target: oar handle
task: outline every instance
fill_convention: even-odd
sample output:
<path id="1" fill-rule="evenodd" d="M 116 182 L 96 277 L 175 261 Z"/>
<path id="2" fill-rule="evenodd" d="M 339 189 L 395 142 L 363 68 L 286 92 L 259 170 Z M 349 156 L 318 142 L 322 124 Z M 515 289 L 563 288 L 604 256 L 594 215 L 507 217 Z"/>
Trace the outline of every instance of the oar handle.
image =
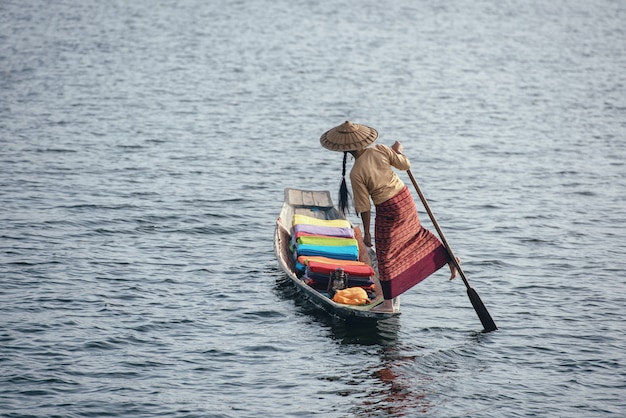
<path id="1" fill-rule="evenodd" d="M 466 287 L 469 289 L 470 285 L 457 259 L 452 250 L 431 209 L 426 199 L 412 173 L 410 169 L 406 171 L 415 188 L 419 196 L 422 203 L 428 214 L 440 237 L 442 242 L 447 250 L 452 262 L 456 268 L 460 275 Z"/>

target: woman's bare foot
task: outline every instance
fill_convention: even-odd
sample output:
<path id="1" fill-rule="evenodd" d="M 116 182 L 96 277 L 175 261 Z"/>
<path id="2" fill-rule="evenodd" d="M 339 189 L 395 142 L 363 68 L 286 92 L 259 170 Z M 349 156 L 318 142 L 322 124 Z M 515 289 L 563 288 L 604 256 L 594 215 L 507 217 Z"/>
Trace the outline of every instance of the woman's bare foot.
<path id="1" fill-rule="evenodd" d="M 386 313 L 390 313 L 394 312 L 394 308 L 392 299 L 385 299 L 382 304 L 379 305 L 371 309 L 371 311 L 376 312 Z"/>
<path id="2" fill-rule="evenodd" d="M 449 280 L 452 280 L 458 276 L 458 271 L 455 265 L 451 260 L 448 264 L 450 271 L 451 274 Z M 456 257 L 456 260 L 459 265 L 461 261 L 459 257 Z"/>

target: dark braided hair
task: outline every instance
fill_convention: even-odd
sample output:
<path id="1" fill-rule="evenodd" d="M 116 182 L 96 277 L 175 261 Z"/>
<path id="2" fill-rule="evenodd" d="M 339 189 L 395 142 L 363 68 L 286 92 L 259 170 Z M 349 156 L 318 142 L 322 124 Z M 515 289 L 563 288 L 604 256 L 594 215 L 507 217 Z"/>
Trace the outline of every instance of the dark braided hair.
<path id="1" fill-rule="evenodd" d="M 342 179 L 339 191 L 339 208 L 341 212 L 345 215 L 349 210 L 348 204 L 349 202 L 350 194 L 347 187 L 345 178 L 346 170 L 347 156 L 348 152 L 344 151 L 343 164 L 342 175 Z"/>

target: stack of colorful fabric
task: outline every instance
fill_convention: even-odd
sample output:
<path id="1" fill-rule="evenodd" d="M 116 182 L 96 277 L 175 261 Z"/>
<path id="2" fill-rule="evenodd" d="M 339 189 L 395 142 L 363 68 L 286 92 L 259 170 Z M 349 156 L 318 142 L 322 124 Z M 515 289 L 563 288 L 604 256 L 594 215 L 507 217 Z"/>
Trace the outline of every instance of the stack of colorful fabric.
<path id="1" fill-rule="evenodd" d="M 292 245 L 297 256 L 321 256 L 335 259 L 348 260 L 358 260 L 358 244 L 354 236 L 354 232 L 350 224 L 347 220 L 323 220 L 302 215 L 294 215 L 292 235 Z"/>
<path id="2" fill-rule="evenodd" d="M 343 269 L 347 276 L 347 287 L 362 287 L 366 289 L 371 289 L 374 283 L 372 277 L 375 273 L 370 266 L 358 260 L 359 254 L 358 243 L 356 239 L 354 230 L 348 220 L 323 220 L 302 215 L 294 215 L 292 238 L 292 247 L 296 261 L 296 267 L 311 286 L 320 289 L 326 289 L 330 275 L 338 268 Z"/>

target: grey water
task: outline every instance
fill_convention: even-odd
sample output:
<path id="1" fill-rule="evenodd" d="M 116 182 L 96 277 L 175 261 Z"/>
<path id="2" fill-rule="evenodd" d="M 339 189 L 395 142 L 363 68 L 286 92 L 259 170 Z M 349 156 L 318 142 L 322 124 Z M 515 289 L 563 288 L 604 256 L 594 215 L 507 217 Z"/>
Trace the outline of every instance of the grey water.
<path id="1" fill-rule="evenodd" d="M 78 1 L 3 0 L 0 4 L 0 415 L 7 417 L 311 417 L 598 417 L 626 415 L 626 29 L 626 3 L 617 0 L 495 1 L 196 0 Z M 420 186 L 469 279 L 500 329 L 484 334 L 461 280 L 448 281 L 445 270 L 436 273 L 402 296 L 402 314 L 396 319 L 367 324 L 335 321 L 298 300 L 273 256 L 273 231 L 286 187 L 338 191 L 342 155 L 320 148 L 319 135 L 348 119 L 377 128 L 380 143 L 402 142 Z M 414 191 L 423 224 L 433 228 Z"/>

